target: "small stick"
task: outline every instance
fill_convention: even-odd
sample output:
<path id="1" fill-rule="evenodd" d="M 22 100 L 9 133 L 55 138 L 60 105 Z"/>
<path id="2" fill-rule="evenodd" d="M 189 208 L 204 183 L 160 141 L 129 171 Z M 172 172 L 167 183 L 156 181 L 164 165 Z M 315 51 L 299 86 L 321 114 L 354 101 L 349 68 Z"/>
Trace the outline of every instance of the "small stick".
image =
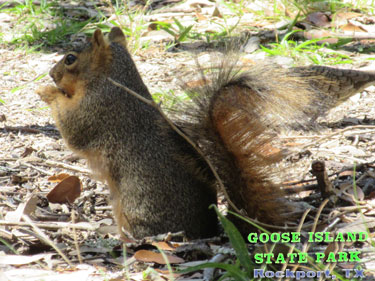
<path id="1" fill-rule="evenodd" d="M 75 229 L 88 230 L 93 230 L 93 231 L 97 229 L 97 227 L 87 223 L 88 224 L 76 223 L 76 224 L 61 222 L 50 222 L 48 223 L 34 223 L 34 225 L 40 228 L 49 229 L 55 229 L 70 228 L 74 227 Z M 13 222 L 2 220 L 0 220 L 0 225 L 13 226 L 30 226 L 30 224 L 25 222 Z"/>
<path id="2" fill-rule="evenodd" d="M 78 167 L 64 163 L 60 162 L 58 162 L 50 160 L 46 160 L 45 163 L 48 166 L 50 166 L 62 168 L 73 171 L 78 172 L 85 174 L 91 174 L 91 171 L 87 169 Z"/>
<path id="3" fill-rule="evenodd" d="M 5 127 L 1 128 L 2 130 L 18 132 L 25 132 L 27 133 L 38 134 L 43 132 L 40 130 L 27 127 L 17 127 L 7 126 L 3 126 Z"/>
<path id="4" fill-rule="evenodd" d="M 40 172 L 41 173 L 46 175 L 51 176 L 54 174 L 50 172 L 42 169 L 33 165 L 31 165 L 31 164 L 20 161 L 20 164 L 35 170 Z"/>
<path id="5" fill-rule="evenodd" d="M 81 265 L 83 262 L 83 261 L 80 250 L 78 242 L 77 233 L 77 231 L 75 227 L 72 227 L 73 231 L 74 244 L 76 249 L 79 262 Z M 75 216 L 75 211 L 73 207 L 72 214 L 72 220 L 74 226 L 76 221 Z"/>
<path id="6" fill-rule="evenodd" d="M 327 135 L 323 136 L 317 140 L 312 142 L 308 143 L 300 148 L 301 149 L 303 149 L 312 145 L 315 144 L 319 143 L 324 140 L 333 137 L 333 136 L 342 134 L 347 131 L 351 131 L 355 129 L 375 129 L 375 126 L 373 125 L 355 125 L 357 126 L 353 126 L 347 127 L 341 130 L 331 133 Z"/>
<path id="7" fill-rule="evenodd" d="M 215 268 L 205 268 L 203 272 L 203 280 L 214 280 L 214 276 Z M 225 258 L 226 256 L 222 254 L 218 254 L 209 260 L 209 262 L 214 263 L 218 263 L 222 262 Z"/>
<path id="8" fill-rule="evenodd" d="M 316 190 L 318 187 L 318 185 L 314 184 L 310 184 L 312 185 L 297 186 L 293 187 L 288 187 L 283 189 L 287 195 L 292 194 L 293 194 L 301 192 L 306 191 Z"/>

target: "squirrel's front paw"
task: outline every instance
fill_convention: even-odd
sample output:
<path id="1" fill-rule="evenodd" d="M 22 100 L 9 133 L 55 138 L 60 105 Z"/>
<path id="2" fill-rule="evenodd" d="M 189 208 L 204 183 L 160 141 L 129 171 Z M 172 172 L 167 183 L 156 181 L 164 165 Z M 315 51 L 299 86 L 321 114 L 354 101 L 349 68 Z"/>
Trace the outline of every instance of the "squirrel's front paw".
<path id="1" fill-rule="evenodd" d="M 42 100 L 48 104 L 51 104 L 53 100 L 57 97 L 57 95 L 61 94 L 61 92 L 57 87 L 50 85 L 46 85 L 48 86 L 43 86 L 37 89 L 36 92 L 41 98 Z"/>

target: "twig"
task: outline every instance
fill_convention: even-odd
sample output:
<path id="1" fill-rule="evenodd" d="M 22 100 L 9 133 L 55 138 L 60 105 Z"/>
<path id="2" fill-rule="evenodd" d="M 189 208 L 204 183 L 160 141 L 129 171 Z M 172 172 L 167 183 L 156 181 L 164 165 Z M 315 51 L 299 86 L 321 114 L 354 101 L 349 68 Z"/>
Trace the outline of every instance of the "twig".
<path id="1" fill-rule="evenodd" d="M 77 223 L 75 224 L 63 222 L 49 222 L 47 223 L 34 223 L 34 225 L 40 228 L 49 229 L 57 229 L 70 228 L 74 227 L 76 229 L 87 230 L 91 230 L 93 231 L 97 229 L 97 227 L 91 224 L 85 223 Z M 13 226 L 30 226 L 30 224 L 23 222 L 13 222 L 2 220 L 0 220 L 0 225 Z"/>
<path id="2" fill-rule="evenodd" d="M 340 220 L 341 219 L 337 217 L 336 219 L 325 228 L 324 228 L 322 232 L 323 232 L 323 233 L 328 231 L 334 227 Z"/>
<path id="3" fill-rule="evenodd" d="M 282 189 L 284 190 L 286 194 L 290 195 L 291 194 L 299 193 L 299 192 L 315 190 L 319 187 L 318 186 L 317 184 L 312 184 L 310 185 L 299 186 L 293 187 L 289 187 Z"/>
<path id="4" fill-rule="evenodd" d="M 74 243 L 76 248 L 78 259 L 80 264 L 84 263 L 83 262 L 79 246 L 78 241 L 76 228 L 73 226 L 72 229 L 73 229 L 73 233 Z M 75 211 L 73 208 L 72 213 L 72 219 L 73 225 L 75 225 L 76 220 L 75 217 Z"/>
<path id="5" fill-rule="evenodd" d="M 90 170 L 67 164 L 66 163 L 49 160 L 44 161 L 40 164 L 49 167 L 53 167 L 64 168 L 64 169 L 73 171 L 81 173 L 90 175 L 92 174 Z M 20 164 L 27 166 L 48 175 L 54 175 L 49 172 L 36 167 L 29 164 L 20 160 Z M 17 161 L 20 159 L 12 158 L 0 158 L 0 161 Z"/>
<path id="6" fill-rule="evenodd" d="M 214 279 L 214 273 L 216 268 L 205 268 L 203 272 L 203 280 L 205 281 L 209 281 Z M 225 255 L 222 254 L 218 254 L 209 260 L 209 262 L 214 263 L 219 263 L 225 259 Z"/>
<path id="7" fill-rule="evenodd" d="M 219 184 L 220 188 L 229 204 L 237 213 L 242 214 L 242 213 L 234 204 L 230 199 L 229 195 L 227 193 L 223 183 L 218 174 L 216 170 L 210 160 L 206 157 L 198 146 L 187 136 L 178 128 L 175 125 L 164 113 L 161 109 L 160 106 L 155 103 L 154 100 L 147 99 L 141 96 L 137 93 L 123 85 L 119 83 L 108 77 L 107 79 L 116 86 L 121 88 L 127 92 L 148 105 L 153 107 L 158 110 L 161 115 L 170 126 L 170 127 L 190 144 L 206 162 L 214 175 Z"/>
<path id="8" fill-rule="evenodd" d="M 25 162 L 20 161 L 20 164 L 28 167 L 37 171 L 41 172 L 43 174 L 50 176 L 54 175 L 53 174 L 52 172 L 47 171 L 35 166 Z"/>
<path id="9" fill-rule="evenodd" d="M 329 153 L 335 155 L 335 157 L 347 159 L 352 161 L 353 162 L 359 163 L 362 164 L 366 163 L 366 160 L 360 159 L 361 158 L 352 157 L 344 155 L 342 155 L 335 153 L 328 149 L 316 148 L 309 148 L 310 151 L 321 152 Z"/>
<path id="10" fill-rule="evenodd" d="M 347 131 L 351 131 L 355 129 L 370 129 L 374 130 L 375 128 L 375 126 L 373 125 L 355 125 L 357 126 L 353 126 L 347 127 L 343 129 L 329 134 L 321 137 L 319 139 L 304 145 L 299 149 L 303 149 L 305 148 L 321 142 L 334 136 L 342 134 Z"/>
<path id="11" fill-rule="evenodd" d="M 58 162 L 50 160 L 46 160 L 45 163 L 45 165 L 50 166 L 62 168 L 73 171 L 91 175 L 91 171 L 87 169 L 74 166 L 65 163 L 59 162 Z"/>
<path id="12" fill-rule="evenodd" d="M 27 127 L 17 127 L 7 126 L 2 127 L 4 128 L 0 128 L 0 130 L 11 131 L 19 132 L 23 132 L 37 134 L 42 133 L 42 131 L 38 129 L 35 129 Z"/>

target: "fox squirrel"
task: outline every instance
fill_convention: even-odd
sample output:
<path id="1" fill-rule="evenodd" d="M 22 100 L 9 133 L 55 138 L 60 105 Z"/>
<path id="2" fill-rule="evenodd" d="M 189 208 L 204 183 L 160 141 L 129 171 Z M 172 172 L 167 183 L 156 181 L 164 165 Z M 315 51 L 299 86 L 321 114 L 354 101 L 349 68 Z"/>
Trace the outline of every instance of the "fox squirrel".
<path id="1" fill-rule="evenodd" d="M 198 89 L 191 89 L 192 103 L 184 111 L 184 117 L 174 123 L 201 147 L 206 159 L 199 154 L 191 145 L 174 130 L 156 108 L 148 105 L 110 82 L 107 78 L 117 81 L 148 100 L 153 100 L 127 49 L 125 37 L 120 28 L 114 27 L 105 37 L 99 29 L 95 31 L 90 42 L 81 48 L 68 53 L 51 69 L 50 74 L 56 85 L 43 86 L 37 93 L 50 106 L 54 120 L 66 144 L 79 155 L 87 159 L 89 165 L 97 176 L 108 184 L 115 217 L 121 234 L 130 234 L 136 238 L 171 232 L 185 231 L 187 238 L 209 237 L 218 234 L 218 222 L 215 212 L 209 206 L 217 203 L 217 181 L 207 163 L 208 158 L 214 164 L 232 202 L 248 216 L 263 222 L 284 225 L 293 209 L 283 200 L 283 193 L 279 186 L 270 182 L 273 175 L 268 167 L 281 159 L 281 153 L 272 153 L 272 143 L 275 138 L 272 129 L 287 121 L 303 120 L 307 118 L 304 109 L 312 105 L 319 89 L 314 86 L 316 71 L 293 70 L 261 65 L 242 72 L 234 63 L 229 63 L 224 59 L 220 69 Z"/>
<path id="2" fill-rule="evenodd" d="M 296 67 L 291 69 L 294 73 L 306 79 L 312 92 L 314 92 L 316 96 L 309 105 L 309 109 L 305 109 L 310 118 L 310 121 L 314 121 L 320 116 L 324 115 L 328 110 L 341 104 L 355 94 L 360 92 L 369 86 L 375 84 L 375 71 L 362 71 L 347 69 L 340 69 L 324 66 L 312 65 L 314 66 Z"/>

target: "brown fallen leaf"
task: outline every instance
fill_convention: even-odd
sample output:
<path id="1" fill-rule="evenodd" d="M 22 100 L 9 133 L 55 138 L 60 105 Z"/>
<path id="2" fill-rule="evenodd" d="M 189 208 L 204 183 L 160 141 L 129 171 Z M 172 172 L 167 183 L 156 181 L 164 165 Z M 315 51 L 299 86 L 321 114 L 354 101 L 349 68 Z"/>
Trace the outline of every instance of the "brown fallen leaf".
<path id="1" fill-rule="evenodd" d="M 81 192 L 82 186 L 82 184 L 80 180 L 77 176 L 69 176 L 63 180 L 52 189 L 46 196 L 49 202 L 54 203 L 61 203 L 59 204 L 68 203 L 73 203 L 75 199 L 79 197 Z"/>
<path id="2" fill-rule="evenodd" d="M 173 278 L 177 278 L 181 276 L 181 274 L 173 273 L 172 273 L 168 270 L 163 270 L 156 268 L 155 267 L 155 271 L 156 271 L 161 274 L 164 275 L 165 275 L 166 279 L 167 278 L 172 276 Z"/>
<path id="3" fill-rule="evenodd" d="M 28 181 L 28 179 L 18 175 L 12 175 L 11 178 L 11 183 L 16 185 L 24 183 Z"/>
<path id="4" fill-rule="evenodd" d="M 325 43 L 334 44 L 338 42 L 338 38 L 323 38 L 326 37 L 335 37 L 335 35 L 330 32 L 326 30 L 311 30 L 303 32 L 304 37 L 309 40 L 313 39 L 317 39 L 321 38 L 323 39 L 317 42 L 318 43 L 320 44 Z"/>
<path id="5" fill-rule="evenodd" d="M 335 14 L 334 14 L 332 18 L 332 26 L 340 26 L 345 24 L 351 19 L 362 16 L 362 14 L 353 12 L 339 12 Z"/>
<path id="6" fill-rule="evenodd" d="M 362 190 L 359 186 L 356 186 L 356 192 L 354 191 L 354 187 L 349 183 L 344 183 L 339 186 L 340 192 L 342 192 L 340 198 L 346 201 L 355 205 L 357 201 L 361 201 L 363 200 L 365 196 L 363 191 Z"/>
<path id="7" fill-rule="evenodd" d="M 287 142 L 286 141 L 285 146 L 292 147 L 304 145 L 302 143 L 292 142 Z"/>
<path id="8" fill-rule="evenodd" d="M 36 151 L 34 148 L 30 147 L 26 147 L 25 150 L 21 155 L 22 158 L 29 156 L 31 153 L 32 155 L 32 152 Z"/>
<path id="9" fill-rule="evenodd" d="M 174 251 L 175 249 L 175 247 L 169 243 L 167 242 L 153 242 L 152 245 L 155 246 L 164 251 Z"/>
<path id="10" fill-rule="evenodd" d="M 207 20 L 207 19 L 208 18 L 203 15 L 197 12 L 196 11 L 195 15 L 198 21 L 202 21 Z"/>
<path id="11" fill-rule="evenodd" d="M 206 82 L 210 82 L 203 79 L 198 79 L 200 80 L 194 80 L 186 82 L 186 86 L 193 89 L 198 87 L 202 87 L 202 86 L 206 85 Z"/>
<path id="12" fill-rule="evenodd" d="M 330 18 L 324 13 L 322 12 L 316 12 L 309 14 L 306 18 L 306 20 L 318 27 L 326 27 L 330 26 L 331 22 Z"/>
<path id="13" fill-rule="evenodd" d="M 352 177 L 354 176 L 354 172 L 351 170 L 346 170 L 344 171 L 343 171 L 338 174 L 338 178 L 347 177 Z"/>
<path id="14" fill-rule="evenodd" d="M 167 261 L 163 258 L 162 254 L 147 250 L 139 250 L 134 254 L 134 258 L 139 261 L 148 262 L 152 262 L 160 264 L 167 264 L 167 262 L 171 264 L 174 264 L 186 262 L 183 259 L 176 256 L 168 255 L 166 255 Z"/>
<path id="15" fill-rule="evenodd" d="M 66 178 L 70 176 L 70 175 L 65 173 L 61 173 L 59 174 L 50 176 L 48 179 L 49 182 L 58 182 L 58 183 L 62 181 Z"/>
<path id="16" fill-rule="evenodd" d="M 219 10 L 217 5 L 216 5 L 214 10 L 212 14 L 213 17 L 217 17 L 222 18 L 222 16 Z"/>
<path id="17" fill-rule="evenodd" d="M 345 31 L 360 32 L 369 32 L 361 26 L 353 24 L 354 23 L 349 22 L 348 23 L 340 27 L 340 29 Z"/>
<path id="18" fill-rule="evenodd" d="M 339 242 L 330 242 L 326 248 L 324 252 L 325 257 L 328 257 L 329 254 L 332 253 L 336 254 L 340 249 L 340 245 L 342 247 Z M 325 259 L 326 261 L 326 258 Z"/>

